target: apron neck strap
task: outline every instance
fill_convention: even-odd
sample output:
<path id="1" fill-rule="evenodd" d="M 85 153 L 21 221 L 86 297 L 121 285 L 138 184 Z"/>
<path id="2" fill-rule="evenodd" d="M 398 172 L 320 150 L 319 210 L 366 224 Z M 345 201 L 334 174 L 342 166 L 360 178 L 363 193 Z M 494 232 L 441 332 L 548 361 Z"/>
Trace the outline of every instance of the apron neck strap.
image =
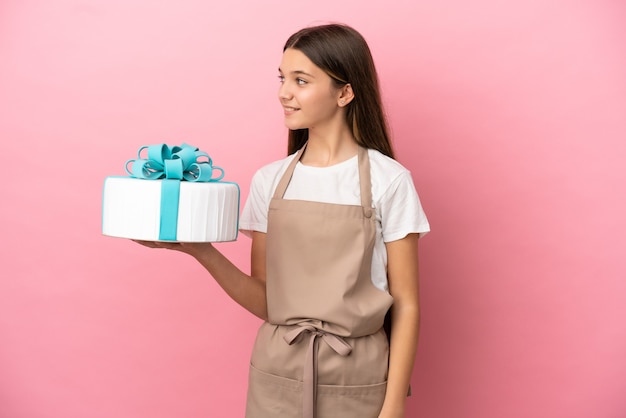
<path id="1" fill-rule="evenodd" d="M 286 170 L 278 184 L 275 190 L 273 197 L 274 198 L 282 199 L 289 184 L 296 166 L 306 148 L 307 144 L 306 142 L 303 147 L 298 151 Z"/>
<path id="2" fill-rule="evenodd" d="M 371 186 L 370 167 L 370 162 L 367 148 L 359 146 L 358 153 L 359 178 L 360 188 L 361 205 L 364 211 L 364 215 L 368 218 L 372 217 L 373 210 Z"/>

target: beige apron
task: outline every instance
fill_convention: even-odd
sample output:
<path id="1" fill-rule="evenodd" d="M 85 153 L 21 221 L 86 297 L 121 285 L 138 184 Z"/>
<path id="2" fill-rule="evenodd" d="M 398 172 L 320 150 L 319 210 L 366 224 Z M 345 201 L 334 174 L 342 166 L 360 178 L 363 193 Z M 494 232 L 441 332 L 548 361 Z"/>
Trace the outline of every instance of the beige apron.
<path id="1" fill-rule="evenodd" d="M 385 396 L 389 349 L 386 335 L 382 329 L 384 317 L 392 303 L 392 296 L 374 287 L 371 280 L 371 267 L 376 228 L 371 192 L 369 156 L 366 149 L 359 148 L 358 159 L 361 199 L 361 206 L 282 199 L 306 144 L 294 158 L 280 181 L 270 204 L 266 245 L 267 257 L 267 287 L 268 321 L 260 327 L 252 354 L 246 414 L 247 418 L 377 418 Z"/>

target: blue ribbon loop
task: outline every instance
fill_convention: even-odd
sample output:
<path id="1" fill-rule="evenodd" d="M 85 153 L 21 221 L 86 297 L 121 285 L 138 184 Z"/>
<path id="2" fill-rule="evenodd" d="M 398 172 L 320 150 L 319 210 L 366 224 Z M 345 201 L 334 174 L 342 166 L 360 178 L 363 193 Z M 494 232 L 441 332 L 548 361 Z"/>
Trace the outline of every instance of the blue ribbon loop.
<path id="1" fill-rule="evenodd" d="M 175 241 L 177 234 L 178 207 L 180 189 L 180 181 L 199 182 L 219 182 L 224 176 L 224 170 L 220 167 L 213 165 L 210 156 L 197 148 L 187 144 L 171 147 L 165 144 L 143 146 L 139 149 L 136 160 L 128 160 L 125 165 L 126 172 L 132 177 L 149 180 L 163 180 L 161 184 L 160 221 L 159 240 L 168 241 Z M 147 149 L 147 158 L 141 158 L 143 149 Z M 213 179 L 213 175 L 216 169 L 222 174 Z M 131 170 L 127 168 L 132 163 Z"/>

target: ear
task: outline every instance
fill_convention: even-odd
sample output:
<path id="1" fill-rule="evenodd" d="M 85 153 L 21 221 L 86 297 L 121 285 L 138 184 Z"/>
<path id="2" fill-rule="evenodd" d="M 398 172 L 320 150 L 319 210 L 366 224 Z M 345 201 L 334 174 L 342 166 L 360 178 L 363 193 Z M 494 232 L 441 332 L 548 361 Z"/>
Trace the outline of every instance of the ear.
<path id="1" fill-rule="evenodd" d="M 354 98 L 354 93 L 352 88 L 350 84 L 346 84 L 340 89 L 340 93 L 338 97 L 338 106 L 343 108 L 347 106 Z"/>

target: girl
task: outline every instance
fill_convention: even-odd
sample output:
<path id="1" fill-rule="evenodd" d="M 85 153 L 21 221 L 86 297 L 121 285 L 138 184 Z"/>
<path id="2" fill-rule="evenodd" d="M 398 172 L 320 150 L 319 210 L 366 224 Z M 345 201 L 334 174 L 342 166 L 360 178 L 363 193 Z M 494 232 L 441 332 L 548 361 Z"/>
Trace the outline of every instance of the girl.
<path id="1" fill-rule="evenodd" d="M 430 230 L 409 172 L 394 160 L 380 97 L 377 75 L 368 46 L 360 34 L 348 26 L 333 24 L 306 28 L 292 35 L 285 44 L 279 70 L 279 98 L 289 132 L 288 157 L 261 168 L 254 176 L 240 222 L 241 231 L 252 238 L 251 275 L 241 272 L 209 243 L 141 243 L 147 246 L 180 250 L 196 258 L 236 302 L 265 321 L 259 329 L 251 360 L 246 417 L 253 418 L 301 417 L 306 418 L 404 418 L 405 403 L 417 345 L 419 324 L 417 238 Z M 389 333 L 384 332 L 383 323 L 387 312 L 392 319 Z"/>

